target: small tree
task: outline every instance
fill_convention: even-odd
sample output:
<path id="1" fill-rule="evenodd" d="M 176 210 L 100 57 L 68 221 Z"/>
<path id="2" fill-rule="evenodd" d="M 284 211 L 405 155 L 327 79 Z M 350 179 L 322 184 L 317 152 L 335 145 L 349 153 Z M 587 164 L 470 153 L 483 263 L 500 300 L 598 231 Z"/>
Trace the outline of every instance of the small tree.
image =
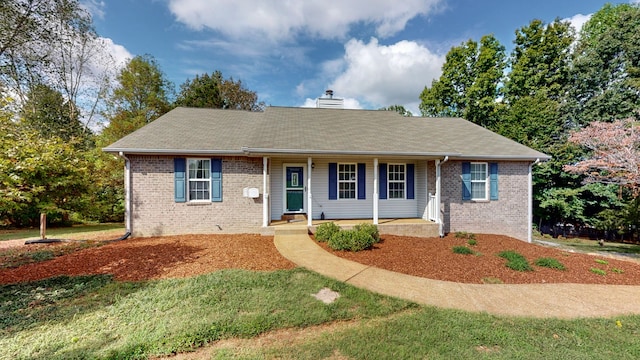
<path id="1" fill-rule="evenodd" d="M 583 146 L 592 152 L 590 156 L 574 164 L 564 166 L 565 171 L 585 175 L 585 182 L 590 183 L 596 182 L 621 185 L 631 189 L 634 198 L 638 196 L 638 186 L 640 182 L 640 130 L 637 123 L 634 119 L 619 120 L 609 123 L 597 121 L 582 129 L 573 133 L 568 141 Z"/>

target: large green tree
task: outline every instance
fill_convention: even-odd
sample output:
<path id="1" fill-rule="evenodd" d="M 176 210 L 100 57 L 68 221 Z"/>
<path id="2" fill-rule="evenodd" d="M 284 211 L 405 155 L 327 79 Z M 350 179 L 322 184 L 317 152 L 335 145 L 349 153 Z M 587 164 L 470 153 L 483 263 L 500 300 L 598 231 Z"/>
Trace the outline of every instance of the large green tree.
<path id="1" fill-rule="evenodd" d="M 225 79 L 220 71 L 215 71 L 210 75 L 206 73 L 201 75 L 197 75 L 192 79 L 188 80 L 181 85 L 181 90 L 175 102 L 176 106 L 225 109 L 231 109 L 253 111 L 262 111 L 264 108 L 264 103 L 258 101 L 257 93 L 247 89 L 240 80 L 236 81 L 232 78 Z"/>
<path id="2" fill-rule="evenodd" d="M 38 223 L 39 215 L 42 211 L 49 214 L 49 220 L 54 222 L 66 220 L 69 213 L 85 210 L 87 204 L 85 195 L 89 188 L 89 169 L 91 165 L 83 157 L 79 156 L 73 140 L 65 140 L 55 135 L 45 137 L 38 131 L 26 126 L 22 122 L 13 120 L 15 114 L 5 111 L 0 111 L 0 150 L 0 223 L 16 226 L 34 225 Z"/>
<path id="3" fill-rule="evenodd" d="M 563 111 L 565 122 L 574 126 L 581 126 L 593 121 L 611 121 L 632 116 L 640 106 L 640 6 L 625 4 L 613 5 L 607 4 L 590 18 L 582 29 L 574 55 L 571 77 L 572 81 Z"/>
<path id="4" fill-rule="evenodd" d="M 117 75 L 118 84 L 109 98 L 109 107 L 105 117 L 110 121 L 108 125 L 103 131 L 100 138 L 103 145 L 107 145 L 153 121 L 170 110 L 172 106 L 170 99 L 173 94 L 173 84 L 167 80 L 155 59 L 151 55 L 133 57 Z"/>
<path id="5" fill-rule="evenodd" d="M 480 43 L 470 40 L 450 50 L 443 66 L 443 72 L 440 78 L 432 82 L 431 87 L 425 87 L 420 96 L 421 101 L 420 108 L 423 116 L 450 116 L 461 117 L 488 128 L 492 128 L 500 117 L 501 106 L 498 100 L 501 96 L 500 84 L 502 79 L 505 66 L 505 49 L 493 35 L 486 35 L 481 38 Z"/>
<path id="6" fill-rule="evenodd" d="M 31 90 L 26 101 L 21 108 L 21 116 L 23 124 L 28 127 L 39 132 L 45 138 L 56 136 L 66 141 L 73 141 L 81 144 L 85 144 L 90 140 L 88 135 L 84 130 L 83 126 L 78 119 L 78 112 L 72 110 L 76 105 L 65 99 L 61 93 L 44 84 L 37 84 Z"/>

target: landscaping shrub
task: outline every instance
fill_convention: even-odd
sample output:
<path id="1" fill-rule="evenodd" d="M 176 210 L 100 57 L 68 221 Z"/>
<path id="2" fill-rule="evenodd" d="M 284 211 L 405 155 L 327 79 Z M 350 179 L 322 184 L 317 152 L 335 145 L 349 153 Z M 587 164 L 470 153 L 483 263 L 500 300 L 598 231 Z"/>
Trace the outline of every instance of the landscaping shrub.
<path id="1" fill-rule="evenodd" d="M 455 238 L 458 238 L 467 239 L 471 241 L 475 241 L 476 237 L 477 236 L 473 233 L 471 233 L 464 231 L 459 231 L 455 233 Z"/>
<path id="2" fill-rule="evenodd" d="M 599 275 L 604 276 L 606 275 L 606 271 L 598 268 L 591 268 L 590 271 L 595 274 Z"/>
<path id="3" fill-rule="evenodd" d="M 319 225 L 316 230 L 315 236 L 316 240 L 320 242 L 324 242 L 328 241 L 332 238 L 334 234 L 338 233 L 341 229 L 339 226 L 332 222 L 328 222 Z"/>
<path id="4" fill-rule="evenodd" d="M 354 230 L 368 234 L 373 238 L 375 244 L 376 243 L 380 242 L 380 237 L 378 227 L 374 224 L 362 223 L 354 226 Z"/>
<path id="5" fill-rule="evenodd" d="M 356 252 L 370 248 L 375 242 L 372 236 L 365 232 L 354 230 L 342 230 L 334 234 L 328 242 L 329 247 L 335 250 L 347 250 Z"/>
<path id="6" fill-rule="evenodd" d="M 506 250 L 508 251 L 503 251 L 498 254 L 498 256 L 507 259 L 506 266 L 514 270 L 519 271 L 532 271 L 533 269 L 528 262 L 524 256 L 514 251 Z"/>
<path id="7" fill-rule="evenodd" d="M 556 259 L 552 258 L 539 258 L 534 262 L 536 266 L 551 268 L 561 270 L 566 270 L 565 266 Z"/>
<path id="8" fill-rule="evenodd" d="M 467 243 L 472 246 L 478 245 L 477 244 L 477 240 L 473 239 L 469 239 Z"/>
<path id="9" fill-rule="evenodd" d="M 473 254 L 473 251 L 469 248 L 465 246 L 454 246 L 453 248 L 453 252 L 457 254 L 461 254 L 466 255 Z"/>

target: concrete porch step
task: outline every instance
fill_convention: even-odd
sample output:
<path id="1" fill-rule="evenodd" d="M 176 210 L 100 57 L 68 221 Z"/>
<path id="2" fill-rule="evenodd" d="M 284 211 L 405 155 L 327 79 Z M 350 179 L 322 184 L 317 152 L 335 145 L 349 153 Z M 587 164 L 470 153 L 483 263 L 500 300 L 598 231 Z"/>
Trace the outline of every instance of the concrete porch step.
<path id="1" fill-rule="evenodd" d="M 293 223 L 294 222 L 306 222 L 307 220 L 307 215 L 305 214 L 301 214 L 295 213 L 297 214 L 284 214 L 281 216 L 281 220 Z"/>

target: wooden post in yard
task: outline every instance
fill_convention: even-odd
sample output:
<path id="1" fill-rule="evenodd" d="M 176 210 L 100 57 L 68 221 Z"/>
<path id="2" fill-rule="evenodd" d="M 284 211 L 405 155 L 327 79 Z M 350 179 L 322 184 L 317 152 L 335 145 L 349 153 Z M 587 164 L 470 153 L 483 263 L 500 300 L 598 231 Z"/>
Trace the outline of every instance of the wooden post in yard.
<path id="1" fill-rule="evenodd" d="M 40 216 L 40 235 L 42 240 L 46 239 L 46 213 L 41 213 Z"/>

